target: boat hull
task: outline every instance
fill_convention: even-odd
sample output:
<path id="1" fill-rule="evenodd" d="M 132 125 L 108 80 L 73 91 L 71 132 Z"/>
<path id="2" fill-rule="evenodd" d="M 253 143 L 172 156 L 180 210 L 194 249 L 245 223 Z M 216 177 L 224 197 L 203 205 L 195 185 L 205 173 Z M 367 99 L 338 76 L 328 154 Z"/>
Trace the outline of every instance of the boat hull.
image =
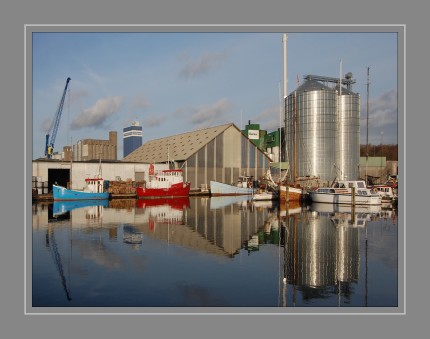
<path id="1" fill-rule="evenodd" d="M 288 201 L 294 201 L 298 202 L 301 201 L 302 195 L 302 189 L 300 188 L 292 187 L 288 187 Z"/>
<path id="2" fill-rule="evenodd" d="M 280 188 L 280 200 L 284 202 L 286 201 L 287 202 L 292 201 L 299 202 L 301 201 L 303 197 L 303 193 L 301 188 L 298 188 L 290 186 L 281 185 Z"/>
<path id="3" fill-rule="evenodd" d="M 81 191 L 73 190 L 62 187 L 61 186 L 53 185 L 53 191 L 52 189 L 53 197 L 54 201 L 59 201 L 82 200 L 105 200 L 109 199 L 109 192 L 103 192 L 97 193 Z"/>
<path id="4" fill-rule="evenodd" d="M 279 199 L 279 194 L 275 192 L 263 192 L 261 193 L 257 193 L 252 196 L 252 200 L 257 201 L 277 200 Z"/>
<path id="5" fill-rule="evenodd" d="M 362 196 L 356 195 L 354 201 L 353 201 L 351 194 L 331 193 L 321 193 L 314 191 L 309 193 L 313 203 L 321 203 L 340 204 L 351 205 L 355 203 L 357 205 L 381 205 L 381 197 L 377 196 Z"/>
<path id="6" fill-rule="evenodd" d="M 190 183 L 179 183 L 171 185 L 169 188 L 150 188 L 138 187 L 136 191 L 138 198 L 148 199 L 157 198 L 181 197 L 188 197 L 190 190 Z"/>
<path id="7" fill-rule="evenodd" d="M 255 188 L 241 187 L 235 186 L 218 182 L 214 181 L 210 181 L 210 186 L 211 196 L 224 196 L 245 195 L 251 195 L 255 192 Z"/>

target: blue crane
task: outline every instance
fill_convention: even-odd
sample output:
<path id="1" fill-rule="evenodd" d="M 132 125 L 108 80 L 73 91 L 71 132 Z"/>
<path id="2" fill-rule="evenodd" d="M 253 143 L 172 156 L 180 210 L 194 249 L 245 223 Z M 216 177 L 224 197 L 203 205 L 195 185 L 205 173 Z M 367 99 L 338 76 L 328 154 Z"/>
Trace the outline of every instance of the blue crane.
<path id="1" fill-rule="evenodd" d="M 47 134 L 46 135 L 45 155 L 48 159 L 52 158 L 55 140 L 61 116 L 67 89 L 69 82 L 71 79 L 69 76 L 66 81 L 66 84 L 57 110 L 51 125 Z"/>

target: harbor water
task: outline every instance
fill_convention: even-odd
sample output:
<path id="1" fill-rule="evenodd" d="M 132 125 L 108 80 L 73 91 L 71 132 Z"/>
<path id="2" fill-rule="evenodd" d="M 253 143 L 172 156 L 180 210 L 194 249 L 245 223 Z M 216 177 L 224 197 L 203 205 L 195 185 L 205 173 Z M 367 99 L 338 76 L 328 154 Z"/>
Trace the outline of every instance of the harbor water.
<path id="1" fill-rule="evenodd" d="M 185 199 L 127 200 L 39 203 L 32 205 L 31 261 L 27 262 L 31 278 L 31 307 L 36 308 L 117 307 L 151 308 L 191 307 L 208 308 L 269 308 L 304 309 L 312 307 L 363 307 L 399 307 L 398 222 L 396 210 L 377 207 L 342 207 L 330 204 L 292 205 L 280 206 L 278 202 L 252 202 L 246 197 L 191 197 Z"/>

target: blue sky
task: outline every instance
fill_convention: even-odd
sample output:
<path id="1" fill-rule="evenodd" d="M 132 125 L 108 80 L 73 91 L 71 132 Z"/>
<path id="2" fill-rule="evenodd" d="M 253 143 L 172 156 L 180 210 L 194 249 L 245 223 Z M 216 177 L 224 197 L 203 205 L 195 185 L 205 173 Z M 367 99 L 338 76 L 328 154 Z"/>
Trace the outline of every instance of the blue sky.
<path id="1" fill-rule="evenodd" d="M 250 120 L 270 132 L 279 127 L 280 87 L 283 94 L 283 54 L 282 33 L 71 33 L 42 33 L 33 33 L 32 67 L 33 83 L 33 159 L 44 156 L 45 136 L 57 110 L 67 78 L 71 79 L 55 143 L 55 151 L 85 138 L 108 139 L 108 131 L 118 131 L 118 159 L 122 159 L 122 130 L 136 120 L 143 126 L 143 142 L 153 139 L 232 122 L 241 128 Z M 297 78 L 302 84 L 304 75 L 311 74 L 339 78 L 341 63 L 342 75 L 351 72 L 356 82 L 351 89 L 361 95 L 361 144 L 366 142 L 367 67 L 370 67 L 369 122 L 369 143 L 397 144 L 397 33 L 288 33 L 287 52 L 288 94 L 297 87 Z"/>

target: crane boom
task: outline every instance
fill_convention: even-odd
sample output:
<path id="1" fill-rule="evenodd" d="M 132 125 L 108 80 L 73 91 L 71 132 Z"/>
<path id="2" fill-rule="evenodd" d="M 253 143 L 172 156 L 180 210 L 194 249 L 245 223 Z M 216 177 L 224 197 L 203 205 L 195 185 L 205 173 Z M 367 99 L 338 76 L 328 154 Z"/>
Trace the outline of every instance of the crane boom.
<path id="1" fill-rule="evenodd" d="M 69 76 L 66 81 L 66 83 L 60 102 L 57 110 L 48 133 L 46 135 L 45 156 L 50 159 L 52 157 L 54 146 L 56 136 L 61 116 L 67 89 L 69 82 L 71 79 Z"/>

